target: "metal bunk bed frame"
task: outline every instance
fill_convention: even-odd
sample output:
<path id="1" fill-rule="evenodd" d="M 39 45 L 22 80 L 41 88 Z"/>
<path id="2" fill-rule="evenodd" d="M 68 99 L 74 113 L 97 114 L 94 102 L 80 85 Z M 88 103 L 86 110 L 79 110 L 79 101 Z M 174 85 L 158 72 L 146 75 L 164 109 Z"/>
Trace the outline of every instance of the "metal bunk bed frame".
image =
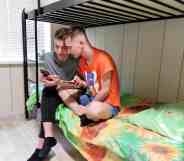
<path id="1" fill-rule="evenodd" d="M 38 73 L 38 46 L 37 23 L 38 21 L 42 21 L 47 22 L 68 25 L 81 25 L 86 28 L 120 24 L 140 22 L 159 20 L 171 19 L 176 18 L 184 18 L 184 0 L 170 0 L 168 4 L 166 0 L 144 0 L 144 2 L 149 1 L 150 5 L 147 4 L 140 0 L 63 0 L 57 1 L 53 3 L 43 7 L 40 6 L 40 0 L 37 0 L 38 8 L 27 13 L 25 12 L 25 8 L 22 12 L 22 23 L 23 57 L 24 76 L 25 108 L 25 118 L 29 119 L 29 115 L 26 106 L 26 101 L 29 97 L 28 86 L 28 66 L 27 43 L 27 37 L 26 20 L 34 20 L 35 36 L 35 45 L 36 83 L 36 90 L 37 106 L 39 106 Z"/>

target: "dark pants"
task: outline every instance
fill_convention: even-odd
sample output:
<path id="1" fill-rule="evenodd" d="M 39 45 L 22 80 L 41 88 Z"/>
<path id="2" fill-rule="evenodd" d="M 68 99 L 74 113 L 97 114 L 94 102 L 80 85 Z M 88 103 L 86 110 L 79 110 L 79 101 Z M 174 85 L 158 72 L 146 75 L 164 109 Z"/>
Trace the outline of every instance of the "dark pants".
<path id="1" fill-rule="evenodd" d="M 62 103 L 62 101 L 58 94 L 58 93 L 55 87 L 45 87 L 42 92 L 41 109 L 41 127 L 39 136 L 40 138 L 44 138 L 45 136 L 43 126 L 43 122 L 49 122 L 54 123 L 56 122 L 55 117 L 56 107 L 57 109 L 58 105 Z"/>
<path id="2" fill-rule="evenodd" d="M 59 104 L 63 103 L 63 102 L 57 92 L 56 87 L 45 87 L 42 92 L 41 107 L 41 126 L 39 136 L 40 138 L 44 138 L 45 136 L 43 125 L 43 122 L 47 122 L 56 123 L 55 116 L 56 110 Z M 83 95 L 82 96 L 83 92 L 85 93 L 85 90 L 79 93 L 82 95 L 80 98 L 79 101 L 79 103 L 83 105 L 87 105 L 92 99 L 92 97 L 90 97 L 88 98 L 86 95 Z M 87 97 L 87 99 L 85 98 Z M 90 100 L 88 100 L 89 98 Z"/>

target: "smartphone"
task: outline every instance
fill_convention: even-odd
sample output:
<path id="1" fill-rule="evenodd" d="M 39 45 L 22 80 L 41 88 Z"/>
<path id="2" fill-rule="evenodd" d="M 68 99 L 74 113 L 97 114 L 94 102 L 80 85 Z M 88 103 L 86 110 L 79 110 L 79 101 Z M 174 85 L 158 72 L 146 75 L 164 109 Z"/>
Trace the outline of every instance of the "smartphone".
<path id="1" fill-rule="evenodd" d="M 51 74 L 46 70 L 42 69 L 40 69 L 40 72 L 44 75 L 42 76 L 46 77 Z"/>
<path id="2" fill-rule="evenodd" d="M 63 83 L 70 84 L 75 84 L 75 82 L 69 81 L 63 81 Z"/>

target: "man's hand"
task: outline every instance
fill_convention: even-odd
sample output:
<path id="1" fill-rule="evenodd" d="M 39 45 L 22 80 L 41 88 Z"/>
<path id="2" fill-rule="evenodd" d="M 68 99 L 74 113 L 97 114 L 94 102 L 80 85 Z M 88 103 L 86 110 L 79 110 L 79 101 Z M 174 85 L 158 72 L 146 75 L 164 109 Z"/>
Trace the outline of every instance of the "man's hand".
<path id="1" fill-rule="evenodd" d="M 87 113 L 85 112 L 87 111 L 85 106 L 79 105 L 79 107 L 77 108 L 73 108 L 72 111 L 78 116 L 80 116 Z"/>
<path id="2" fill-rule="evenodd" d="M 58 81 L 59 83 L 60 78 L 56 75 L 49 75 L 46 77 L 43 76 L 41 80 L 46 87 L 50 87 L 57 86 Z"/>
<path id="3" fill-rule="evenodd" d="M 86 82 L 79 77 L 80 76 L 75 75 L 73 80 L 71 81 L 74 82 L 75 86 L 80 88 L 83 87 L 81 88 L 86 88 L 87 86 Z"/>

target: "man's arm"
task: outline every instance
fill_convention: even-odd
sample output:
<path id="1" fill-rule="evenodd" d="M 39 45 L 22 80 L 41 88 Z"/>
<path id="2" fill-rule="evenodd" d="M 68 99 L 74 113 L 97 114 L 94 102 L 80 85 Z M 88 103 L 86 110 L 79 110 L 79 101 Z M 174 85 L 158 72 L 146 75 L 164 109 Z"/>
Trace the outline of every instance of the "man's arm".
<path id="1" fill-rule="evenodd" d="M 112 71 L 108 71 L 110 72 L 105 73 L 103 76 L 101 84 L 102 84 L 102 88 L 101 89 L 97 94 L 94 99 L 95 101 L 99 101 L 103 102 L 108 95 L 109 95 L 111 82 L 112 75 Z"/>

